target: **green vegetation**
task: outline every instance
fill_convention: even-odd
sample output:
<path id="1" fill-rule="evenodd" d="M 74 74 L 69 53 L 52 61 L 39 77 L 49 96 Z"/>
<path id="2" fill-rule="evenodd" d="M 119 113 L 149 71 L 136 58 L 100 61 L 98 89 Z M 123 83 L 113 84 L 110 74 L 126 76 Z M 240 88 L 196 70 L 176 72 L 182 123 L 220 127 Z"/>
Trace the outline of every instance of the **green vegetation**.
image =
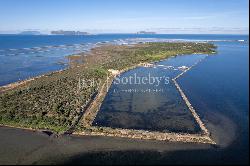
<path id="1" fill-rule="evenodd" d="M 106 69 L 123 69 L 129 66 L 132 66 L 141 62 L 148 62 L 157 61 L 168 58 L 168 57 L 173 56 L 184 54 L 191 54 L 196 53 L 209 54 L 213 53 L 216 48 L 213 44 L 205 43 L 192 43 L 188 42 L 190 43 L 150 43 L 137 45 L 133 47 L 129 47 L 119 46 L 114 47 L 100 48 L 104 51 L 109 54 L 110 59 L 109 60 L 102 63 L 102 66 Z"/>
<path id="2" fill-rule="evenodd" d="M 77 67 L 70 68 L 64 71 L 49 74 L 31 81 L 26 84 L 0 94 L 0 124 L 23 127 L 30 127 L 36 129 L 46 129 L 58 132 L 66 131 L 76 120 L 81 114 L 81 107 L 87 104 L 91 97 L 99 88 L 95 86 L 90 86 L 91 82 L 86 83 L 90 85 L 79 88 L 79 79 L 90 80 L 95 80 L 99 82 L 100 87 L 107 77 L 108 69 L 114 69 L 118 70 L 133 66 L 141 62 L 149 62 L 161 60 L 173 56 L 183 54 L 201 53 L 208 54 L 214 53 L 216 47 L 212 44 L 206 43 L 148 43 L 146 44 L 140 44 L 133 46 L 105 46 L 94 48 L 88 56 L 83 56 L 83 60 L 85 63 L 80 65 Z"/>

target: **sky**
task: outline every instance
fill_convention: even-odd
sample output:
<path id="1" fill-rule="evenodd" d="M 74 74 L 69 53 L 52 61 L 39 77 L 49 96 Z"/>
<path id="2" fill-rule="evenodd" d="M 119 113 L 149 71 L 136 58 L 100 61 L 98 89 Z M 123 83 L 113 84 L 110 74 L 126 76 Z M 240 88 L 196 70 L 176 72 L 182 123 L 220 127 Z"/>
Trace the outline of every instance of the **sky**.
<path id="1" fill-rule="evenodd" d="M 132 33 L 143 30 L 148 31 L 153 31 L 159 33 L 169 33 L 176 34 L 180 33 L 187 34 L 208 34 L 212 33 L 229 34 L 248 34 L 249 20 L 249 16 L 248 0 L 0 0 L 0 33 L 14 33 L 26 30 L 38 30 L 47 33 L 52 30 L 74 30 L 87 31 L 91 33 Z"/>

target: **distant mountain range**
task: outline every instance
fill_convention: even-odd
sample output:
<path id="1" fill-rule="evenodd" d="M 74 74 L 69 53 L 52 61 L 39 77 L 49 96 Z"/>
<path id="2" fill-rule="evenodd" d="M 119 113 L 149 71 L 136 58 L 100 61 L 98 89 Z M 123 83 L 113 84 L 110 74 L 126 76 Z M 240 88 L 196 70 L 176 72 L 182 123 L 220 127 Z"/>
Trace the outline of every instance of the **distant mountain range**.
<path id="1" fill-rule="evenodd" d="M 37 31 L 24 31 L 19 33 L 21 35 L 41 35 L 41 32 Z"/>
<path id="2" fill-rule="evenodd" d="M 51 31 L 51 34 L 54 35 L 89 35 L 89 33 L 88 32 L 74 31 L 68 31 L 60 30 L 58 31 Z"/>
<path id="3" fill-rule="evenodd" d="M 47 34 L 56 35 L 90 35 L 90 33 L 81 31 L 69 31 L 61 30 L 51 31 L 50 33 L 46 32 L 48 33 L 41 33 L 40 31 L 34 30 L 25 30 L 27 31 L 23 31 L 17 34 L 22 35 L 47 35 L 45 34 L 49 35 Z M 136 32 L 136 34 L 156 34 L 156 32 L 150 31 L 140 31 Z"/>
<path id="4" fill-rule="evenodd" d="M 156 32 L 150 32 L 144 31 L 140 31 L 136 33 L 139 34 L 156 34 Z"/>
<path id="5" fill-rule="evenodd" d="M 68 31 L 61 30 L 57 31 L 51 31 L 50 34 L 53 35 L 91 35 L 87 32 L 75 31 Z M 35 31 L 31 30 L 32 31 L 27 30 L 29 31 L 23 31 L 17 34 L 22 35 L 41 35 L 43 34 L 39 31 Z"/>

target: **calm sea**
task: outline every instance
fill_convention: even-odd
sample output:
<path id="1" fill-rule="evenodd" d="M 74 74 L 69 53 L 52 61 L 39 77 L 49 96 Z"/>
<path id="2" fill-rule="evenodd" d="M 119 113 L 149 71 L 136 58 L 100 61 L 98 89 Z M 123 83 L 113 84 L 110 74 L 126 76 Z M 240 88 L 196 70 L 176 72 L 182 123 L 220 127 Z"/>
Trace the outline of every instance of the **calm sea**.
<path id="1" fill-rule="evenodd" d="M 128 39 L 141 38 L 173 39 L 194 40 L 243 40 L 248 38 L 247 36 L 235 35 L 147 35 L 125 34 L 105 34 L 101 35 L 79 36 L 59 36 L 43 35 L 39 36 L 19 35 L 0 35 L 0 86 L 39 75 L 52 71 L 54 71 L 66 68 L 68 65 L 68 60 L 65 56 L 82 52 L 87 51 L 91 48 L 94 47 L 96 43 L 105 42 L 111 42 L 116 43 L 120 40 Z"/>

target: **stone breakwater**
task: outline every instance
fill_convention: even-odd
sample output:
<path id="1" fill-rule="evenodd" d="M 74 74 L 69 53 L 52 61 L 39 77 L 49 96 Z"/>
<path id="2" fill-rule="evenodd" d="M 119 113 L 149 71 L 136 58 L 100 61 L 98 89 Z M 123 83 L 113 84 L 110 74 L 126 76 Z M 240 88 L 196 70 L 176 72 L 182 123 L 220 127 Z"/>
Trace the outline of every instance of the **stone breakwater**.
<path id="1" fill-rule="evenodd" d="M 203 133 L 209 137 L 210 134 L 208 130 L 205 126 L 203 122 L 201 120 L 199 116 L 196 112 L 194 108 L 192 106 L 188 99 L 181 88 L 180 87 L 176 80 L 179 78 L 193 67 L 197 65 L 197 64 L 202 61 L 201 60 L 199 61 L 190 67 L 186 70 L 185 70 L 177 76 L 171 80 L 174 82 L 174 83 L 182 98 L 185 102 L 193 116 L 201 129 Z"/>
<path id="2" fill-rule="evenodd" d="M 153 140 L 163 141 L 176 142 L 195 143 L 214 144 L 216 144 L 209 136 L 201 134 L 197 134 L 179 133 L 172 133 L 156 132 L 143 130 L 123 129 L 116 128 L 116 129 L 108 127 L 90 127 L 84 131 L 80 132 L 75 132 L 74 134 L 78 135 L 95 136 L 104 136 L 115 137 L 130 138 L 134 139 Z"/>
<path id="3" fill-rule="evenodd" d="M 81 121 L 81 125 L 84 129 L 75 132 L 72 134 L 81 135 L 106 136 L 115 137 L 123 137 L 136 139 L 155 140 L 163 141 L 178 142 L 193 143 L 216 144 L 210 137 L 210 133 L 207 129 L 197 113 L 180 87 L 176 80 L 193 67 L 198 64 L 201 60 L 196 63 L 172 79 L 181 96 L 185 102 L 192 114 L 202 131 L 202 134 L 175 133 L 171 132 L 158 132 L 142 130 L 125 129 L 106 127 L 99 127 L 91 126 L 100 108 L 102 102 L 109 89 L 112 84 L 112 80 L 118 75 L 124 72 L 143 65 L 144 64 L 139 64 L 130 68 L 125 69 L 121 71 L 113 70 L 109 70 L 110 74 L 111 75 L 107 77 L 107 81 L 102 86 L 95 100 L 91 103 L 89 108 L 86 111 Z"/>
<path id="4" fill-rule="evenodd" d="M 192 114 L 196 121 L 199 125 L 199 126 L 202 130 L 204 134 L 209 135 L 209 133 L 205 126 L 199 117 L 195 110 L 192 106 L 188 99 L 184 93 L 175 79 L 173 79 L 173 81 L 178 90 L 181 95 L 181 96 L 185 102 Z"/>
<path id="5" fill-rule="evenodd" d="M 80 121 L 81 125 L 85 128 L 87 128 L 91 127 L 92 124 L 100 108 L 101 104 L 104 99 L 104 98 L 106 95 L 108 90 L 112 83 L 110 80 L 113 80 L 113 77 L 108 75 L 106 83 L 103 84 L 94 100 L 90 103 L 89 107 L 88 107 L 83 115 L 81 122 Z M 110 81 L 110 83 L 108 82 Z M 106 88 L 107 86 L 107 90 Z"/>

